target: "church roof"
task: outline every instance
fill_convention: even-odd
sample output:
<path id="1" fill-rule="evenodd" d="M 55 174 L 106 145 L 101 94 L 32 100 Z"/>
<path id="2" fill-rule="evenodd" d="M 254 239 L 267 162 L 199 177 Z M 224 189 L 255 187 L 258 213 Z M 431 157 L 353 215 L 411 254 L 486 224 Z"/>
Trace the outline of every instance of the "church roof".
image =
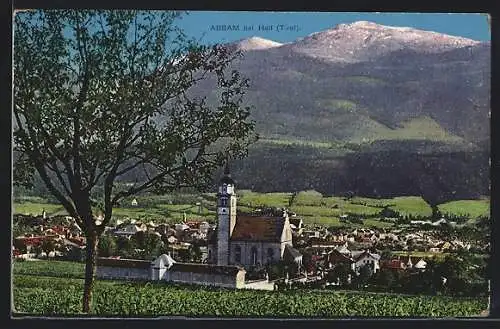
<path id="1" fill-rule="evenodd" d="M 292 259 L 296 259 L 301 257 L 302 255 L 298 250 L 287 244 L 286 246 L 285 244 L 285 251 L 284 249 L 285 254 L 290 255 Z"/>
<path id="2" fill-rule="evenodd" d="M 220 181 L 221 184 L 233 184 L 234 186 L 234 180 L 229 176 L 223 176 Z"/>
<path id="3" fill-rule="evenodd" d="M 233 184 L 234 186 L 234 181 L 231 177 L 230 171 L 229 169 L 229 165 L 227 162 L 224 169 L 224 176 L 221 178 L 220 183 L 223 184 Z"/>
<path id="4" fill-rule="evenodd" d="M 230 240 L 249 241 L 281 242 L 281 238 L 283 231 L 285 222 L 285 218 L 281 217 L 265 217 L 243 216 L 237 216 L 235 227 Z"/>
<path id="5" fill-rule="evenodd" d="M 290 223 L 296 226 L 297 227 L 299 227 L 302 221 L 303 220 L 299 217 L 290 217 L 289 219 Z"/>

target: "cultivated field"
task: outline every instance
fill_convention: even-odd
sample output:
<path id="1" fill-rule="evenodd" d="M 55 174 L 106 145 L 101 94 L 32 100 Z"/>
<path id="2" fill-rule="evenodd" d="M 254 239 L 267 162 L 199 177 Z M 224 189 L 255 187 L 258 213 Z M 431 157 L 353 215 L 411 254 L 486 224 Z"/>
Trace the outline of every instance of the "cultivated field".
<path id="1" fill-rule="evenodd" d="M 351 215 L 363 219 L 363 225 L 369 227 L 389 227 L 394 224 L 381 221 L 381 212 L 385 206 L 403 217 L 410 216 L 414 218 L 427 218 L 432 215 L 432 209 L 421 197 L 413 196 L 397 197 L 389 199 L 379 199 L 360 197 L 345 198 L 336 196 L 324 196 L 320 193 L 315 191 L 302 191 L 298 193 L 260 193 L 247 190 L 238 190 L 238 210 L 248 212 L 265 207 L 286 207 L 304 219 L 304 223 L 332 226 L 347 225 L 340 221 L 341 215 Z M 149 195 L 136 197 L 137 205 L 133 206 L 132 199 L 126 200 L 118 207 L 114 207 L 113 214 L 115 219 L 121 219 L 128 218 L 158 222 L 178 222 L 184 218 L 191 219 L 203 219 L 211 222 L 215 221 L 216 199 L 215 193 L 206 193 L 201 195 L 189 194 L 176 194 L 160 196 Z M 471 221 L 480 216 L 489 216 L 489 199 L 453 201 L 439 205 L 439 210 L 445 215 L 470 217 Z M 61 205 L 51 204 L 40 198 L 17 200 L 14 204 L 14 213 L 40 215 L 44 209 L 48 215 L 66 214 Z M 348 223 L 348 225 L 355 226 L 359 224 Z"/>
<path id="2" fill-rule="evenodd" d="M 472 218 L 470 219 L 475 219 L 479 217 L 489 217 L 490 213 L 490 200 L 485 198 L 486 199 L 474 200 L 465 200 L 453 201 L 439 205 L 438 207 L 441 213 L 456 216 L 464 216 Z"/>
<path id="3" fill-rule="evenodd" d="M 165 283 L 150 283 L 107 281 L 96 280 L 92 315 L 107 316 L 173 316 L 202 317 L 275 317 L 304 318 L 319 317 L 323 318 L 360 316 L 365 317 L 390 317 L 394 316 L 407 317 L 443 317 L 478 316 L 488 305 L 487 298 L 454 298 L 438 296 L 414 296 L 366 293 L 367 292 L 340 292 L 325 290 L 307 290 L 278 292 L 247 290 L 234 290 L 181 285 Z M 50 316 L 67 315 L 80 315 L 81 299 L 84 279 L 64 278 L 15 274 L 13 280 L 14 312 L 20 315 L 33 314 Z"/>

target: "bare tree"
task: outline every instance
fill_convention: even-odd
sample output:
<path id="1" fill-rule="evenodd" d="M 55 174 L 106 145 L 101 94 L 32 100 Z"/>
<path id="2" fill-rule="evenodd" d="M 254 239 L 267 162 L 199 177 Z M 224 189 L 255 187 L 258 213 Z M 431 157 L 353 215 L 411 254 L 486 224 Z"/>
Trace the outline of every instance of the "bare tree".
<path id="1" fill-rule="evenodd" d="M 97 246 L 100 237 L 112 217 L 113 207 L 122 199 L 143 191 L 163 193 L 183 187 L 203 188 L 227 157 L 245 157 L 248 144 L 255 140 L 254 123 L 249 120 L 249 108 L 242 104 L 248 81 L 237 72 L 230 70 L 230 63 L 240 55 L 221 46 L 202 46 L 188 39 L 174 24 L 181 14 L 177 12 L 38 10 L 16 13 L 14 27 L 14 149 L 17 154 L 14 175 L 15 184 L 26 184 L 37 172 L 50 192 L 83 229 L 86 239 L 86 260 L 83 311 L 90 312 Z M 209 106 L 206 97 L 195 97 L 191 88 L 208 79 L 213 82 L 218 102 Z M 144 178 L 127 185 L 116 183 L 125 175 L 142 170 Z M 104 189 L 97 210 L 91 199 L 91 194 L 97 188 Z M 104 214 L 102 221 L 96 219 L 98 210 Z"/>

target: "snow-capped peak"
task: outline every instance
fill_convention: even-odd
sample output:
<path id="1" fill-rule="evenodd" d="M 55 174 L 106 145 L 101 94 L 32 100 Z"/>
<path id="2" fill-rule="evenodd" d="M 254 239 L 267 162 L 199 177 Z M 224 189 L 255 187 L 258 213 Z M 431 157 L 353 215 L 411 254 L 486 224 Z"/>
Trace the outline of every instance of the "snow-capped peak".
<path id="1" fill-rule="evenodd" d="M 481 42 L 475 40 L 407 27 L 397 27 L 381 25 L 373 22 L 363 21 L 357 21 L 349 24 L 344 23 L 323 31 L 313 33 L 306 37 L 298 40 L 289 46 L 296 51 L 327 60 L 346 62 L 354 62 L 371 59 L 390 52 L 404 49 L 428 53 L 437 53 L 463 47 L 477 45 Z"/>
<path id="2" fill-rule="evenodd" d="M 234 43 L 239 49 L 244 51 L 255 50 L 265 49 L 277 47 L 281 46 L 283 44 L 271 40 L 255 36 L 252 37 L 240 40 Z"/>

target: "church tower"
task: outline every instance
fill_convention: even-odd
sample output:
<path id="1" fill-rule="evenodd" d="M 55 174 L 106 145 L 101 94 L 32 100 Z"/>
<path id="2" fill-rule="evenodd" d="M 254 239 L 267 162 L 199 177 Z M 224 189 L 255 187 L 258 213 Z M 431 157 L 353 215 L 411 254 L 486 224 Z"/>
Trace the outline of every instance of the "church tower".
<path id="1" fill-rule="evenodd" d="M 226 164 L 223 176 L 220 181 L 217 197 L 217 213 L 218 217 L 217 232 L 217 265 L 229 265 L 229 258 L 230 246 L 229 244 L 230 238 L 236 223 L 236 197 L 234 189 L 234 181 L 231 177 L 228 164 Z"/>

